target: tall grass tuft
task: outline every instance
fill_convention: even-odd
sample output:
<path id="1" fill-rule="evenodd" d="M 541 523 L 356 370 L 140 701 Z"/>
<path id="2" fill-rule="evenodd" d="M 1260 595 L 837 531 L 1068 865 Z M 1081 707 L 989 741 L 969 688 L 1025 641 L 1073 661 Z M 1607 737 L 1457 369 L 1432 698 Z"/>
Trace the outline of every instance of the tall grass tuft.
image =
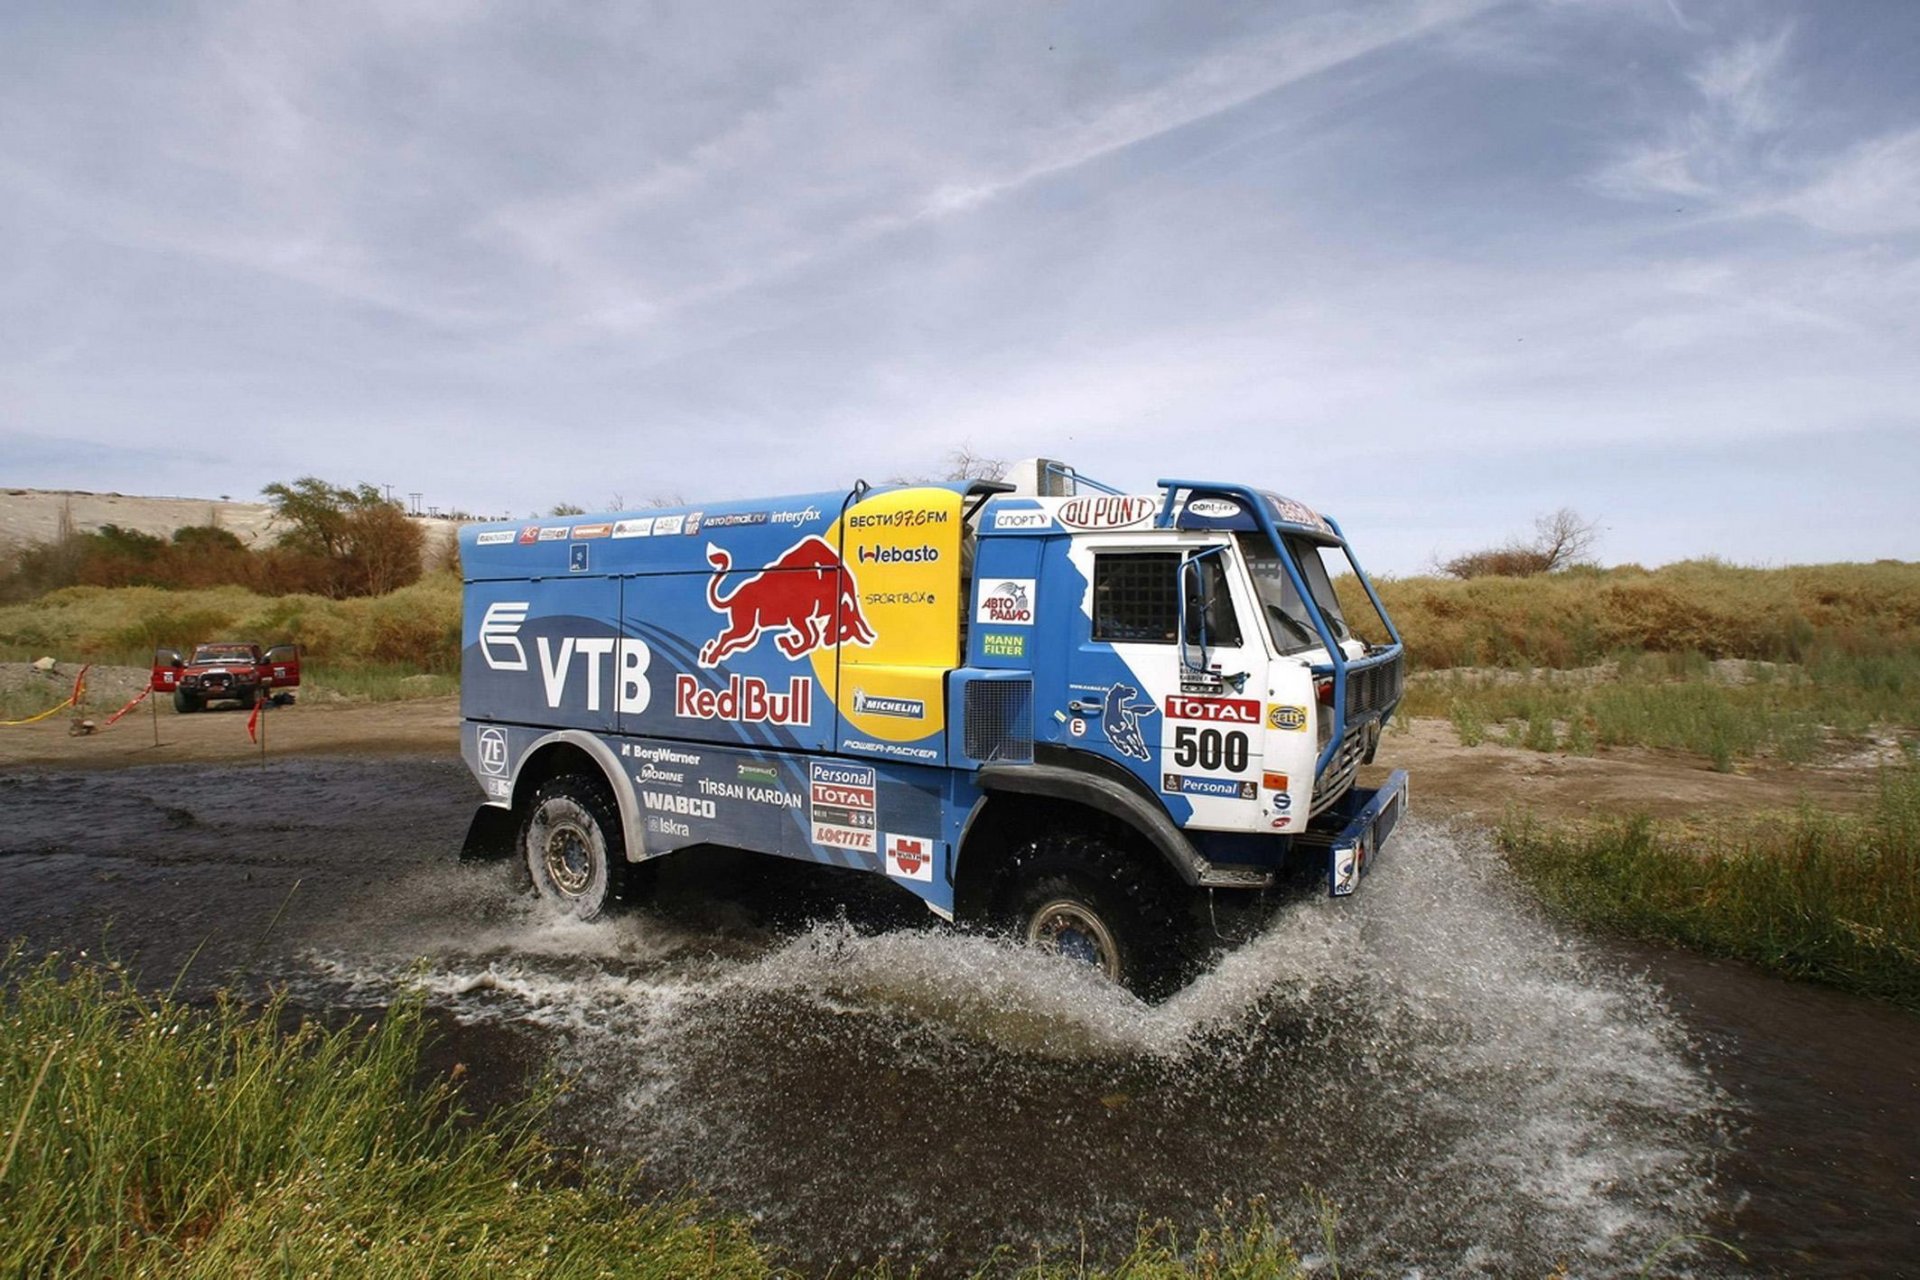
<path id="1" fill-rule="evenodd" d="M 615 1184 L 579 1174 L 569 1186 L 554 1156 L 536 1137 L 537 1103 L 475 1122 L 446 1082 L 415 1088 L 425 1027 L 417 1006 L 401 1005 L 373 1026 L 327 1031 L 309 1022 L 283 1032 L 291 1013 L 279 999 L 254 1014 L 225 999 L 206 1010 L 140 994 L 115 970 L 82 964 L 63 971 L 57 959 L 29 966 L 17 943 L 0 960 L 0 1207 L 0 1273 L 38 1276 L 515 1275 L 761 1276 L 769 1267 L 737 1222 L 699 1220 L 688 1202 L 635 1203 Z"/>
<path id="2" fill-rule="evenodd" d="M 1608 569 L 1580 568 L 1526 578 L 1484 577 L 1464 581 L 1434 577 L 1408 577 L 1375 583 L 1407 642 L 1411 663 L 1425 669 L 1489 665 L 1567 668 L 1595 663 L 1622 649 L 1804 663 L 1827 653 L 1861 658 L 1920 653 L 1920 564 L 1891 561 L 1756 569 L 1703 559 L 1649 570 L 1632 565 Z M 1348 575 L 1336 584 L 1349 617 L 1370 616 L 1357 580 Z"/>
<path id="3" fill-rule="evenodd" d="M 436 575 L 384 596 L 335 599 L 313 595 L 264 596 L 236 586 L 174 591 L 156 587 L 73 587 L 49 593 L 28 603 L 0 607 L 0 659 L 33 659 L 47 653 L 66 660 L 147 665 L 156 646 L 183 648 L 206 641 L 227 640 L 305 644 L 310 660 L 337 670 L 402 667 L 413 672 L 456 674 L 460 666 L 461 582 L 450 575 Z"/>
<path id="4" fill-rule="evenodd" d="M 1574 916 L 1620 932 L 1745 959 L 1786 977 L 1816 981 L 1920 1009 L 1920 769 L 1912 765 L 1884 771 L 1874 807 L 1859 815 L 1836 815 L 1805 807 L 1786 823 L 1699 831 L 1658 825 L 1644 815 L 1586 828 L 1555 828 L 1526 817 L 1503 823 L 1498 838 L 1509 864 L 1551 904 Z"/>
<path id="5" fill-rule="evenodd" d="M 1453 721 L 1464 745 L 1476 745 L 1490 726 L 1507 726 L 1508 741 L 1531 748 L 1591 751 L 1596 746 L 1639 746 L 1683 750 L 1708 757 L 1724 772 L 1740 760 L 1766 756 L 1791 763 L 1810 762 L 1827 747 L 1829 736 L 1920 729 L 1920 653 L 1872 658 L 1828 657 L 1805 666 L 1751 664 L 1744 683 L 1728 683 L 1698 654 L 1666 655 L 1626 652 L 1614 655 L 1614 668 L 1571 673 L 1548 671 L 1457 671 L 1415 674 L 1401 709 L 1408 716 L 1445 716 Z M 1557 741 L 1545 722 L 1566 723 L 1565 738 Z"/>

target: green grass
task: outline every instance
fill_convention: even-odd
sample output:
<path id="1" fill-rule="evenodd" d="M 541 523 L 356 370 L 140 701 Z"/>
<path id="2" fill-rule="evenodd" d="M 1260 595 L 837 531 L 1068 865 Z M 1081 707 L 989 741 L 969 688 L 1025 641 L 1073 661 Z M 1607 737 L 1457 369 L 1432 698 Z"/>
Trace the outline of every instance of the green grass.
<path id="1" fill-rule="evenodd" d="M 443 1079 L 421 1084 L 426 1027 L 418 1004 L 402 1002 L 376 1022 L 331 1030 L 293 1019 L 282 998 L 254 1011 L 223 998 L 205 1009 L 136 990 L 116 965 L 49 958 L 33 964 L 17 942 L 0 960 L 0 1275 L 107 1277 L 227 1277 L 272 1275 L 761 1277 L 778 1273 L 744 1226 L 689 1199 L 647 1200 L 631 1196 L 619 1176 L 561 1160 L 537 1135 L 555 1088 L 544 1083 L 530 1102 L 482 1118 L 463 1111 L 456 1086 Z M 1187 1238 L 1164 1223 L 1141 1225 L 1130 1254 L 1109 1268 L 1007 1248 L 984 1262 L 979 1273 L 1048 1280 L 1304 1277 L 1291 1249 L 1257 1204 Z M 1320 1209 L 1331 1254 L 1332 1210 Z M 875 1276 L 911 1274 L 885 1265 Z"/>
<path id="2" fill-rule="evenodd" d="M 425 1027 L 417 1006 L 403 1005 L 370 1027 L 280 1029 L 289 1011 L 277 1000 L 256 1014 L 225 1000 L 204 1010 L 137 992 L 113 969 L 80 964 L 63 974 L 56 959 L 28 966 L 17 945 L 0 960 L 0 1124 L 7 1127 L 0 1162 L 0 1273 L 37 1276 L 420 1275 L 764 1275 L 769 1267 L 741 1225 L 725 1219 L 702 1219 L 691 1201 L 634 1202 L 610 1179 L 569 1175 L 536 1135 L 537 1103 L 474 1122 L 446 1082 L 415 1088 Z"/>
<path id="3" fill-rule="evenodd" d="M 1815 760 L 1828 747 L 1830 735 L 1861 738 L 1875 731 L 1910 735 L 1920 730 L 1920 654 L 1870 657 L 1828 654 L 1802 666 L 1753 665 L 1751 684 L 1724 684 L 1700 655 L 1627 654 L 1617 655 L 1618 679 L 1549 671 L 1435 673 L 1414 678 L 1401 709 L 1405 715 L 1448 718 L 1465 746 L 1477 745 L 1498 728 L 1509 744 L 1537 750 L 1589 753 L 1599 746 L 1635 746 L 1683 750 L 1706 756 L 1724 771 L 1741 759 L 1771 758 L 1798 764 Z"/>
<path id="4" fill-rule="evenodd" d="M 344 668 L 331 665 L 315 665 L 302 670 L 305 685 L 358 701 L 396 701 L 453 695 L 459 693 L 459 679 L 457 673 L 445 672 L 426 673 L 400 666 L 374 665 Z"/>
<path id="5" fill-rule="evenodd" d="M 453 673 L 460 667 L 461 583 L 449 575 L 436 575 L 384 596 L 335 599 L 309 595 L 264 596 L 239 587 L 172 590 L 155 587 L 73 587 L 54 591 L 30 602 L 0 607 L 0 660 L 29 660 L 48 654 L 69 662 L 92 661 L 145 666 L 158 645 L 184 650 L 210 640 L 254 641 L 266 645 L 296 641 L 306 646 L 309 659 L 337 670 L 402 667 L 413 672 Z"/>
<path id="6" fill-rule="evenodd" d="M 1662 826 L 1643 816 L 1586 827 L 1553 827 L 1531 818 L 1509 819 L 1497 834 L 1507 861 L 1553 908 L 1614 931 L 1747 960 L 1778 974 L 1856 991 L 1920 1011 L 1920 769 L 1909 765 L 1884 771 L 1875 804 L 1863 814 L 1841 815 L 1805 808 L 1784 823 L 1706 827 Z"/>
<path id="7" fill-rule="evenodd" d="M 1889 561 L 1757 569 L 1700 559 L 1649 570 L 1630 565 L 1607 569 L 1582 568 L 1527 578 L 1483 577 L 1464 581 L 1437 577 L 1408 577 L 1375 583 L 1408 645 L 1410 660 L 1417 669 L 1487 666 L 1571 668 L 1593 664 L 1620 650 L 1701 653 L 1714 658 L 1734 657 L 1804 664 L 1825 652 L 1868 657 L 1920 653 L 1920 564 Z M 1336 584 L 1349 617 L 1369 616 L 1358 584 L 1350 575 Z"/>

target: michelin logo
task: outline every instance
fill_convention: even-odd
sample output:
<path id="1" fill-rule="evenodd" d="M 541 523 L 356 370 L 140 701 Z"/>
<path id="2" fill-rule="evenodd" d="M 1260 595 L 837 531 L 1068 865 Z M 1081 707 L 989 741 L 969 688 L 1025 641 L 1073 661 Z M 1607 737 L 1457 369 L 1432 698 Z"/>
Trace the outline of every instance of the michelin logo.
<path id="1" fill-rule="evenodd" d="M 858 714 L 905 718 L 918 720 L 925 718 L 925 704 L 922 700 L 869 695 L 862 690 L 855 689 L 854 694 L 854 710 Z"/>

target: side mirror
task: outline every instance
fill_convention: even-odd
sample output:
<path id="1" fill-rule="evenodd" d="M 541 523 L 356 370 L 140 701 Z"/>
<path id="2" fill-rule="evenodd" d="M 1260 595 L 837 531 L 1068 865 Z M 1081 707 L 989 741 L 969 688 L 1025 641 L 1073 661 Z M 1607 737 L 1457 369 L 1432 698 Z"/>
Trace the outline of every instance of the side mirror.
<path id="1" fill-rule="evenodd" d="M 1199 673 L 1208 671 L 1208 639 L 1206 631 L 1207 602 L 1205 577 L 1199 557 L 1190 556 L 1182 560 L 1179 577 L 1179 646 L 1182 671 Z"/>

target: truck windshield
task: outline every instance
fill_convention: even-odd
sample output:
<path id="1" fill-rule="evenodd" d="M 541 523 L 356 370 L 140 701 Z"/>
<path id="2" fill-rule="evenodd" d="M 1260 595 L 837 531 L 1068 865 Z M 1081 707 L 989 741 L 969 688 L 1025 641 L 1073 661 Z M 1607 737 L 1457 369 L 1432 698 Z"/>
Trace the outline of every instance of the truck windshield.
<path id="1" fill-rule="evenodd" d="M 1271 541 L 1262 533 L 1238 534 L 1277 653 L 1285 655 L 1323 646 L 1304 604 Z M 1352 633 L 1340 605 L 1319 546 L 1306 538 L 1286 537 L 1285 542 L 1315 601 L 1339 642 L 1348 639 Z"/>
<path id="2" fill-rule="evenodd" d="M 191 662 L 196 663 L 250 661 L 252 656 L 251 650 L 237 646 L 201 646 L 195 650 Z"/>

